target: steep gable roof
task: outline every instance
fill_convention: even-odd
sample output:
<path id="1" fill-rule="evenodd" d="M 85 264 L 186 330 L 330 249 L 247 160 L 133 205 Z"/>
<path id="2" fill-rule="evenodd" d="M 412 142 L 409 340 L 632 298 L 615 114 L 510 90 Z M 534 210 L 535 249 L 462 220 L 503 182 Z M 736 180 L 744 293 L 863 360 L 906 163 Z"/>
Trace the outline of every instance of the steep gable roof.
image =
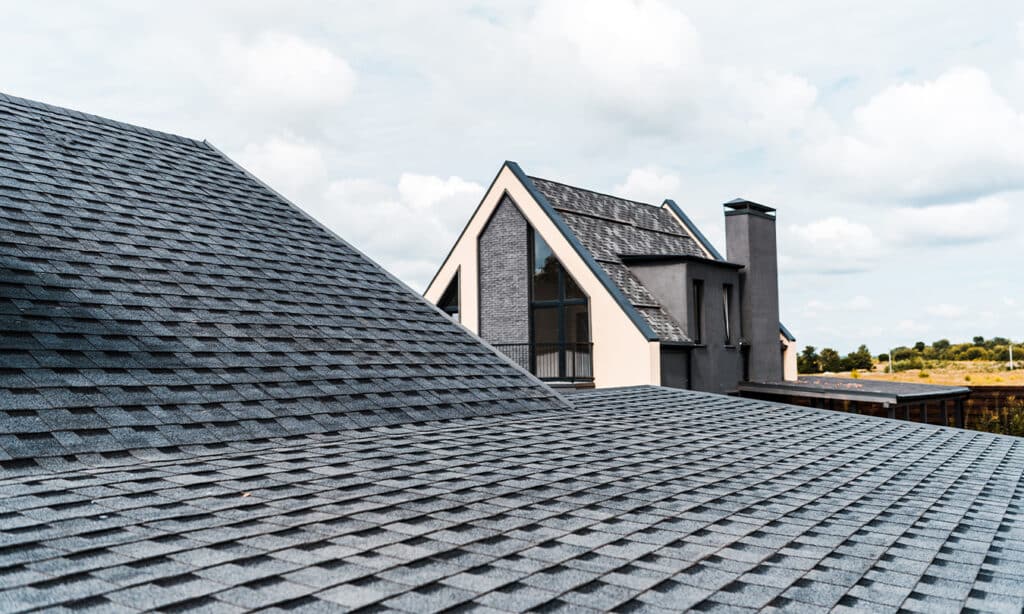
<path id="1" fill-rule="evenodd" d="M 11 466 L 68 462 L 65 457 L 88 454 L 114 457 L 134 449 L 204 444 L 562 406 L 560 398 L 525 372 L 503 360 L 382 269 L 258 181 L 209 144 L 16 98 L 0 95 L 0 270 L 0 459 Z"/>

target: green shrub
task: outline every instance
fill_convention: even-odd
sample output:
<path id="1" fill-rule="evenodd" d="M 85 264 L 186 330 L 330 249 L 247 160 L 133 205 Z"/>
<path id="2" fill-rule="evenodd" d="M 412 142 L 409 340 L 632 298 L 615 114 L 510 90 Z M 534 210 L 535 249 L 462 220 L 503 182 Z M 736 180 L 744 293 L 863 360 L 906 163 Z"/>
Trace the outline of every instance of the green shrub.
<path id="1" fill-rule="evenodd" d="M 851 370 L 850 374 L 851 378 L 855 379 L 859 379 L 860 375 L 859 371 L 855 368 Z"/>
<path id="2" fill-rule="evenodd" d="M 931 376 L 930 375 L 927 371 L 921 370 L 918 375 L 919 378 L 928 378 Z"/>
<path id="3" fill-rule="evenodd" d="M 905 371 L 915 369 L 923 369 L 924 365 L 923 360 L 919 357 L 915 357 L 907 360 L 898 360 L 893 363 L 893 369 L 896 371 Z"/>
<path id="4" fill-rule="evenodd" d="M 983 347 L 972 346 L 964 349 L 963 351 L 959 352 L 958 357 L 961 360 L 967 360 L 971 361 L 980 360 L 990 360 L 990 353 Z"/>

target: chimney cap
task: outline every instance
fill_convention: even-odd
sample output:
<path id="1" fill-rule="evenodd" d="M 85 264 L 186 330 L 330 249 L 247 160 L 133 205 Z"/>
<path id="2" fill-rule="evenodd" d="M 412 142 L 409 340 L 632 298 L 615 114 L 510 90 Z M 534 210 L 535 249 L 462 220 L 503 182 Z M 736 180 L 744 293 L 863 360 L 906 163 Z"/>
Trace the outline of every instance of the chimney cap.
<path id="1" fill-rule="evenodd" d="M 752 211 L 765 214 L 775 213 L 776 209 L 758 203 L 741 198 L 735 198 L 723 204 L 724 207 L 735 211 Z"/>

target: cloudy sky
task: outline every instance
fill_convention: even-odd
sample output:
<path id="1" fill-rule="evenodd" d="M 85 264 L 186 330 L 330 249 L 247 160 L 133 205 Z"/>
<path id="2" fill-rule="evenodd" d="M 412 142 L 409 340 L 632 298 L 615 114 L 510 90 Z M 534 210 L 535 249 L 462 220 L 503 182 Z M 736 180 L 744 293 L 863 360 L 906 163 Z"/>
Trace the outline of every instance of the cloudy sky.
<path id="1" fill-rule="evenodd" d="M 1019 2 L 989 2 L 979 11 L 958 2 L 671 2 L 659 0 L 496 2 L 320 2 L 0 2 L 0 91 L 209 140 L 419 290 L 423 289 L 504 159 L 517 160 L 528 173 L 655 203 L 672 196 L 724 252 L 722 203 L 738 195 L 778 207 L 783 318 L 802 343 L 848 350 L 865 341 L 877 353 L 888 345 L 979 335 L 1024 338 L 1024 10 Z"/>

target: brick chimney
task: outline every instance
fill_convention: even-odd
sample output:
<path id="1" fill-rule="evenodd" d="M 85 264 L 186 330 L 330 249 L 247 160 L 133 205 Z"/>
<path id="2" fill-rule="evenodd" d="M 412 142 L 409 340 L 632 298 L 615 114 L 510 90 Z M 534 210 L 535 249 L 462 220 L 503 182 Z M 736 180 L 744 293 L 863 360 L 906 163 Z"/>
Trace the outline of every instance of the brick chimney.
<path id="1" fill-rule="evenodd" d="M 780 328 L 775 209 L 739 198 L 724 204 L 727 250 L 727 260 L 745 266 L 740 272 L 741 337 L 744 344 L 745 373 L 750 381 L 781 381 L 783 377 L 783 363 L 780 342 Z"/>

